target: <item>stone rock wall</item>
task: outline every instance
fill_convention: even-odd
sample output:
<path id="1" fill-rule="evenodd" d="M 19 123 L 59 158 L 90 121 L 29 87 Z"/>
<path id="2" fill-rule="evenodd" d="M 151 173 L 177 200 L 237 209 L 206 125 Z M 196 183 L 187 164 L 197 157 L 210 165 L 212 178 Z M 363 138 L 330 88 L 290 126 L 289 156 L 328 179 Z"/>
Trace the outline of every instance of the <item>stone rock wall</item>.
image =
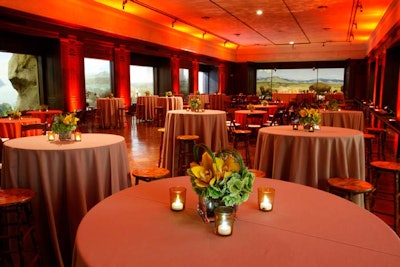
<path id="1" fill-rule="evenodd" d="M 21 110 L 28 110 L 37 109 L 39 106 L 38 74 L 38 66 L 36 57 L 31 55 L 17 54 L 13 54 L 9 61 L 8 68 L 8 77 L 15 90 L 18 92 L 17 102 L 16 103 L 16 109 Z"/>

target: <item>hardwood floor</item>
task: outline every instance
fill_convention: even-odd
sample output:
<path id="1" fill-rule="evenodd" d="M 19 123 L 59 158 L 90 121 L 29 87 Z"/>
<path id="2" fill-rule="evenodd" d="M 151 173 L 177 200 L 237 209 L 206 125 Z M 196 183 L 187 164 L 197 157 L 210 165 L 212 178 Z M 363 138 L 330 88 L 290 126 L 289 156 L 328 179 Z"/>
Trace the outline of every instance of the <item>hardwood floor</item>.
<path id="1" fill-rule="evenodd" d="M 87 132 L 95 132 L 117 134 L 125 137 L 131 169 L 145 167 L 154 167 L 158 166 L 160 144 L 161 140 L 161 134 L 156 130 L 160 127 L 156 127 L 152 122 L 137 122 L 134 116 L 127 116 L 127 120 L 125 123 L 125 127 L 120 129 L 102 129 L 95 127 L 88 127 L 82 126 L 80 131 Z M 393 215 L 394 211 L 393 198 L 393 179 L 392 175 L 383 175 L 380 179 L 373 213 L 380 218 L 392 228 L 394 221 Z M 395 150 L 397 147 L 397 135 L 392 132 L 388 131 L 385 149 L 386 160 L 396 161 Z M 254 160 L 255 144 L 255 140 L 250 143 L 250 152 L 251 162 L 255 161 Z M 237 149 L 244 155 L 244 150 L 242 146 Z M 374 151 L 378 148 L 374 147 Z"/>

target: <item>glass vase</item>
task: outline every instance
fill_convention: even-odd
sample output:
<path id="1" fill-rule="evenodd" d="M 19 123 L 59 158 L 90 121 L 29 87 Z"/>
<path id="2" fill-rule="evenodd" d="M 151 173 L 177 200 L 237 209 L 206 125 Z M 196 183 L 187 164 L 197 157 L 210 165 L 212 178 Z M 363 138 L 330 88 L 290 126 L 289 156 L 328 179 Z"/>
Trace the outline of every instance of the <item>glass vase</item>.
<path id="1" fill-rule="evenodd" d="M 72 132 L 70 131 L 66 132 L 61 132 L 57 135 L 59 135 L 59 140 L 62 141 L 68 141 L 72 138 L 71 137 Z"/>
<path id="2" fill-rule="evenodd" d="M 199 214 L 203 220 L 203 221 L 207 223 L 214 222 L 215 220 L 215 216 L 214 211 L 217 207 L 224 206 L 225 206 L 225 203 L 220 199 L 209 199 L 199 196 L 199 201 L 197 209 Z M 236 213 L 237 208 L 236 204 L 233 208 Z"/>

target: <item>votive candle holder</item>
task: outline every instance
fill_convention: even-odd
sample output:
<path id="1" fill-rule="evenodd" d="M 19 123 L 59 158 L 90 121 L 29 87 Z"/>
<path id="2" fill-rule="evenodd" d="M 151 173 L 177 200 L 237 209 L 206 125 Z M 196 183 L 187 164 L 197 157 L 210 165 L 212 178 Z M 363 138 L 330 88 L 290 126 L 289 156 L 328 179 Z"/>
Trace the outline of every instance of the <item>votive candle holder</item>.
<path id="1" fill-rule="evenodd" d="M 55 141 L 55 133 L 51 131 L 47 132 L 48 141 Z"/>
<path id="2" fill-rule="evenodd" d="M 275 189 L 270 187 L 259 187 L 258 190 L 258 201 L 259 209 L 263 211 L 273 211 L 275 193 Z"/>
<path id="3" fill-rule="evenodd" d="M 170 202 L 170 209 L 173 211 L 180 211 L 184 210 L 185 206 L 186 196 L 186 188 L 181 186 L 177 186 L 169 188 Z"/>
<path id="4" fill-rule="evenodd" d="M 82 141 L 82 133 L 80 132 L 76 132 L 74 133 L 75 141 L 81 142 L 79 141 Z"/>
<path id="5" fill-rule="evenodd" d="M 214 227 L 215 234 L 222 236 L 229 236 L 233 233 L 233 229 L 235 217 L 235 211 L 233 207 L 223 206 L 219 206 L 214 210 L 215 220 L 215 229 Z"/>

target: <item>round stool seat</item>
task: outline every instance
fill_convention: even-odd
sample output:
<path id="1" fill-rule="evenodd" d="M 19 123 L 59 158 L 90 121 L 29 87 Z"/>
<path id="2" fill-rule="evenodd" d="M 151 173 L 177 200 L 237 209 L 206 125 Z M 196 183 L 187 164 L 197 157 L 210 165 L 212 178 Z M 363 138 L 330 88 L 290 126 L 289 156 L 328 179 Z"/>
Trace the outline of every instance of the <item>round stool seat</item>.
<path id="1" fill-rule="evenodd" d="M 369 127 L 367 128 L 366 129 L 367 133 L 381 133 L 386 132 L 386 129 L 382 128 Z"/>
<path id="2" fill-rule="evenodd" d="M 373 167 L 378 169 L 387 171 L 392 172 L 399 172 L 400 170 L 400 163 L 396 162 L 384 161 L 373 161 L 369 164 Z"/>
<path id="3" fill-rule="evenodd" d="M 7 206 L 24 203 L 30 201 L 35 195 L 34 191 L 30 189 L 18 188 L 10 188 L 12 189 L 8 189 L 0 190 L 0 206 L 2 207 Z"/>
<path id="4" fill-rule="evenodd" d="M 237 135 L 251 135 L 252 131 L 250 130 L 242 130 L 236 129 L 238 130 L 234 130 L 233 133 Z"/>
<path id="5" fill-rule="evenodd" d="M 176 137 L 179 140 L 187 141 L 198 140 L 199 138 L 199 136 L 197 135 L 180 135 Z"/>
<path id="6" fill-rule="evenodd" d="M 355 195 L 362 194 L 364 195 L 364 202 L 366 210 L 371 210 L 371 206 L 373 205 L 373 198 L 372 194 L 375 190 L 373 185 L 365 181 L 359 179 L 353 178 L 340 178 L 335 177 L 335 178 L 328 178 L 329 191 L 338 193 L 338 194 L 343 196 L 347 199 L 354 202 L 353 198 Z"/>
<path id="7" fill-rule="evenodd" d="M 328 181 L 329 186 L 333 187 L 333 188 L 353 193 L 357 194 L 358 193 L 365 193 L 370 192 L 372 191 L 374 187 L 370 183 L 354 178 L 329 178 Z"/>
<path id="8" fill-rule="evenodd" d="M 132 171 L 132 175 L 136 178 L 135 181 L 135 185 L 137 185 L 140 179 L 144 181 L 149 182 L 153 180 L 167 177 L 170 173 L 168 169 L 156 167 L 148 167 L 150 168 L 146 168 L 136 169 Z"/>
<path id="9" fill-rule="evenodd" d="M 247 170 L 251 172 L 255 175 L 256 179 L 257 177 L 260 178 L 265 178 L 266 175 L 264 171 L 259 170 L 255 169 L 249 169 Z"/>

